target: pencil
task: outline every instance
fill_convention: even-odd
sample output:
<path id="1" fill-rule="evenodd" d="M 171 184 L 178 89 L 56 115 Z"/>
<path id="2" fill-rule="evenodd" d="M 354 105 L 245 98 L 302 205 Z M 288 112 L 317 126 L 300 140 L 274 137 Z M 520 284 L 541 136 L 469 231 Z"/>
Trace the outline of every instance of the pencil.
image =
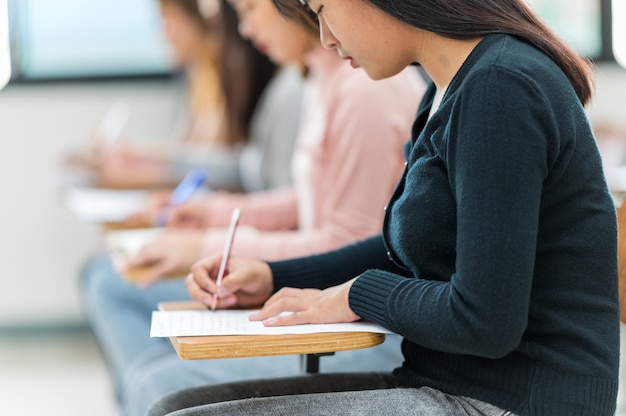
<path id="1" fill-rule="evenodd" d="M 211 305 L 211 310 L 215 310 L 217 305 L 218 297 L 218 291 L 222 283 L 223 277 L 226 271 L 231 251 L 235 233 L 239 221 L 240 213 L 240 208 L 235 208 L 232 214 L 226 243 L 224 249 L 222 258 L 216 281 L 216 285 L 217 287 L 212 300 Z"/>

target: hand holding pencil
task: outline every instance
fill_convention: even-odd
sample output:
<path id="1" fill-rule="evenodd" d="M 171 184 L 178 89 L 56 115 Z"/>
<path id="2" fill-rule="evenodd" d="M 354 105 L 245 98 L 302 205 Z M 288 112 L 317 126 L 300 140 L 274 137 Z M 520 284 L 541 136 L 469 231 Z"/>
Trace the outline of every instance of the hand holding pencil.
<path id="1" fill-rule="evenodd" d="M 220 308 L 241 308 L 260 307 L 273 294 L 273 277 L 269 265 L 264 261 L 253 259 L 232 257 L 228 254 L 221 254 L 217 253 L 199 260 L 192 266 L 191 271 L 186 280 L 187 289 L 192 299 L 213 309 Z M 227 242 L 227 246 L 230 246 L 231 242 Z"/>
<path id="2" fill-rule="evenodd" d="M 239 208 L 235 208 L 233 211 L 229 228 L 227 239 L 221 261 L 220 266 L 217 277 L 216 284 L 217 287 L 215 292 L 210 306 L 211 310 L 215 310 L 217 305 L 218 297 L 218 291 L 222 283 L 223 277 L 225 273 L 227 268 L 231 250 L 234 239 L 235 232 L 239 221 L 240 213 Z"/>

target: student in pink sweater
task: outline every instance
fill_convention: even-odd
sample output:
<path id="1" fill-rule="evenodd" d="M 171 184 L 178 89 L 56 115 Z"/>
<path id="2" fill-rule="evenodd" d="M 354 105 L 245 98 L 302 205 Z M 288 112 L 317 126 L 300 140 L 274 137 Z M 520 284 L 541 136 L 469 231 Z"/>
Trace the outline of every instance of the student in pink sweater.
<path id="1" fill-rule="evenodd" d="M 232 253 L 271 260 L 322 252 L 377 233 L 381 225 L 384 207 L 400 175 L 404 162 L 402 146 L 409 136 L 411 125 L 404 116 L 413 117 L 424 88 L 416 69 L 410 68 L 388 80 L 373 82 L 362 70 L 354 70 L 334 53 L 317 45 L 303 56 L 307 71 L 300 131 L 292 161 L 293 187 L 247 194 L 218 193 L 209 195 L 202 203 L 189 203 L 173 210 L 169 216 L 168 225 L 175 226 L 165 232 L 158 241 L 148 244 L 127 266 L 153 266 L 153 272 L 144 285 L 176 270 L 188 269 L 200 257 L 223 249 L 229 221 L 233 207 L 241 208 L 241 218 Z M 396 152 L 388 152 L 389 147 L 395 148 Z M 177 227 L 196 227 L 183 230 Z"/>
<path id="2" fill-rule="evenodd" d="M 377 233 L 382 223 L 384 205 L 389 198 L 404 166 L 403 145 L 410 136 L 411 123 L 426 86 L 415 69 L 411 68 L 388 80 L 373 82 L 363 71 L 354 69 L 333 52 L 321 48 L 315 27 L 308 28 L 280 16 L 270 0 L 232 0 L 240 15 L 240 31 L 278 64 L 298 63 L 305 78 L 305 92 L 300 130 L 292 165 L 293 185 L 289 188 L 243 195 L 219 193 L 210 195 L 200 204 L 196 203 L 170 213 L 171 223 L 193 227 L 184 229 L 168 227 L 160 241 L 147 245 L 131 264 L 151 264 L 156 270 L 153 284 L 138 286 L 124 281 L 108 262 L 94 263 L 84 272 L 82 291 L 87 316 L 111 369 L 123 414 L 141 415 L 159 395 L 176 389 L 205 384 L 211 380 L 222 382 L 251 377 L 298 374 L 299 368 L 297 357 L 266 357 L 251 364 L 245 359 L 204 362 L 181 362 L 166 338 L 148 338 L 151 313 L 161 301 L 190 300 L 183 279 L 156 279 L 167 271 L 189 267 L 203 255 L 223 250 L 232 207 L 241 208 L 240 226 L 234 241 L 233 254 L 264 259 L 280 259 L 326 251 Z M 338 355 L 326 361 L 346 370 L 387 368 L 401 359 L 397 342 L 389 339 L 379 349 L 367 352 L 377 356 L 363 359 L 356 355 Z"/>

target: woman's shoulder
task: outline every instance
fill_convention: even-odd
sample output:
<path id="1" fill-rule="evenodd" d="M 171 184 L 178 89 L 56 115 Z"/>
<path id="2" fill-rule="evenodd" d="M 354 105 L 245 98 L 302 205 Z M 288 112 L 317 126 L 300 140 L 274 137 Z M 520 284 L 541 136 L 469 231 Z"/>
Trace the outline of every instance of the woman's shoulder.
<path id="1" fill-rule="evenodd" d="M 544 77 L 549 84 L 560 81 L 566 82 L 565 75 L 551 58 L 528 41 L 511 35 L 498 34 L 488 36 L 478 45 L 468 60 L 467 72 L 484 78 L 487 71 L 499 77 L 504 73 L 517 77 L 541 82 Z"/>

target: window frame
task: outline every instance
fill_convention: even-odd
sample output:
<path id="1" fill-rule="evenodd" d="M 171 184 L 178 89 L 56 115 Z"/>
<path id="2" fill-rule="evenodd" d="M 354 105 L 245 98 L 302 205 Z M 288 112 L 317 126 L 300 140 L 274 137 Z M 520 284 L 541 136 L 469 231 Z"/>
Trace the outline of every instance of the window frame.
<path id="1" fill-rule="evenodd" d="M 123 70 L 99 73 L 81 73 L 62 75 L 53 74 L 45 75 L 29 76 L 27 71 L 24 67 L 24 63 L 20 53 L 19 44 L 22 42 L 25 35 L 22 31 L 26 24 L 26 5 L 22 2 L 25 0 L 6 0 L 9 20 L 9 34 L 11 65 L 12 71 L 9 83 L 27 84 L 48 83 L 67 83 L 122 81 L 148 79 L 163 79 L 172 78 L 178 76 L 179 71 L 173 65 L 169 68 L 144 71 L 129 71 Z"/>

